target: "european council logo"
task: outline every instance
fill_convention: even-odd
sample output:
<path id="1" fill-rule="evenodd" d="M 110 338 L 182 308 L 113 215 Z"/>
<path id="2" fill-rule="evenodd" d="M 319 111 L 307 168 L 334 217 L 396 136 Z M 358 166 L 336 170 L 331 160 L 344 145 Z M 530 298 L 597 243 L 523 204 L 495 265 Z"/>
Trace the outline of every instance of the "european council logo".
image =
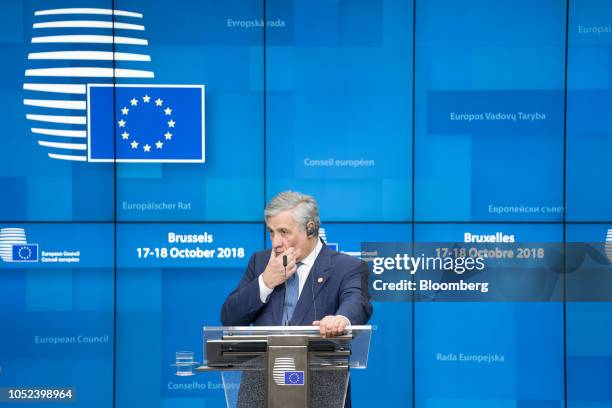
<path id="1" fill-rule="evenodd" d="M 273 376 L 274 382 L 278 385 L 304 385 L 304 371 L 296 371 L 295 362 L 294 358 L 288 357 L 280 357 L 275 359 L 273 370 Z"/>
<path id="2" fill-rule="evenodd" d="M 326 246 L 335 251 L 341 252 L 348 255 L 361 259 L 362 255 L 362 251 L 341 251 L 339 245 L 339 243 L 331 243 L 327 241 L 327 236 L 325 228 L 321 227 L 320 226 L 319 232 L 319 236 L 326 244 Z"/>
<path id="3" fill-rule="evenodd" d="M 5 262 L 38 262 L 38 244 L 27 244 L 25 230 L 21 228 L 2 228 L 0 231 L 0 258 Z"/>
<path id="4" fill-rule="evenodd" d="M 332 243 L 328 242 L 327 237 L 326 230 L 324 227 L 320 227 L 319 230 L 319 236 L 326 244 L 326 246 L 335 251 L 339 251 L 339 247 L 338 243 Z"/>
<path id="5" fill-rule="evenodd" d="M 87 96 L 88 114 L 88 162 L 113 162 L 116 156 L 118 162 L 204 162 L 204 110 L 204 86 L 135 85 L 93 85 L 89 84 Z"/>
<path id="6" fill-rule="evenodd" d="M 204 85 L 146 85 L 139 82 L 154 78 L 155 74 L 149 67 L 151 56 L 147 54 L 148 41 L 144 36 L 143 13 L 123 10 L 98 8 L 59 8 L 34 11 L 32 50 L 28 55 L 29 66 L 25 73 L 26 80 L 23 86 L 26 93 L 23 103 L 29 108 L 25 118 L 32 123 L 31 130 L 50 158 L 70 161 L 113 162 L 204 162 Z"/>

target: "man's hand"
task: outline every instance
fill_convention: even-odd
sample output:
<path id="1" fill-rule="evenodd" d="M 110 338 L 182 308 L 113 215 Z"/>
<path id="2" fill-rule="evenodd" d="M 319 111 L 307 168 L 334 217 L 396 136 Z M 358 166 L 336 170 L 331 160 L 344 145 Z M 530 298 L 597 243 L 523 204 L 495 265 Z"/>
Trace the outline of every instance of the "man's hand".
<path id="1" fill-rule="evenodd" d="M 331 337 L 340 335 L 344 334 L 344 332 L 349 323 L 348 319 L 342 316 L 337 316 L 329 315 L 320 320 L 314 321 L 313 324 L 315 326 L 319 326 L 321 336 L 326 337 Z"/>
<path id="2" fill-rule="evenodd" d="M 272 289 L 285 282 L 285 268 L 283 265 L 283 256 L 287 256 L 288 260 L 286 269 L 287 271 L 286 275 L 287 279 L 293 275 L 296 271 L 295 249 L 291 247 L 279 255 L 275 255 L 274 250 L 272 250 L 269 261 L 262 275 L 264 283 L 268 288 Z"/>

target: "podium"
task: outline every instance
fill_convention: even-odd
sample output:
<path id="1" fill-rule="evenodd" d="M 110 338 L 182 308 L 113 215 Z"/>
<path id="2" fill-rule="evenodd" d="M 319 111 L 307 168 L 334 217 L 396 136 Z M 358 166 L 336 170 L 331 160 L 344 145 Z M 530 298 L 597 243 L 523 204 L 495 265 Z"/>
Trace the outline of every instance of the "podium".
<path id="1" fill-rule="evenodd" d="M 319 328 L 315 326 L 290 326 L 204 327 L 204 356 L 203 365 L 196 368 L 197 372 L 219 371 L 222 377 L 227 407 L 250 408 L 307 408 L 344 408 L 351 368 L 366 369 L 371 335 L 371 326 L 351 326 L 340 336 L 323 338 L 319 333 Z"/>

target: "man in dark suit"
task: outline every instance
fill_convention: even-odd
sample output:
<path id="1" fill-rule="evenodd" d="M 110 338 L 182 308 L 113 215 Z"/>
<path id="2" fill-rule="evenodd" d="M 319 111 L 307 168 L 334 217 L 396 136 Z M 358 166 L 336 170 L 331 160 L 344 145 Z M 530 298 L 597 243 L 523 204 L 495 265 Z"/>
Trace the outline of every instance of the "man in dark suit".
<path id="1" fill-rule="evenodd" d="M 273 248 L 255 253 L 249 261 L 246 271 L 237 287 L 228 297 L 224 303 L 221 314 L 222 324 L 226 326 L 264 325 L 269 326 L 288 324 L 293 325 L 318 325 L 322 336 L 342 335 L 348 325 L 361 325 L 367 323 L 372 313 L 372 308 L 367 288 L 367 264 L 355 258 L 329 249 L 318 236 L 320 221 L 317 204 L 313 197 L 295 192 L 286 191 L 273 198 L 264 211 L 265 220 L 269 231 Z M 349 394 L 346 406 L 351 406 Z M 286 274 L 283 260 L 286 256 Z"/>

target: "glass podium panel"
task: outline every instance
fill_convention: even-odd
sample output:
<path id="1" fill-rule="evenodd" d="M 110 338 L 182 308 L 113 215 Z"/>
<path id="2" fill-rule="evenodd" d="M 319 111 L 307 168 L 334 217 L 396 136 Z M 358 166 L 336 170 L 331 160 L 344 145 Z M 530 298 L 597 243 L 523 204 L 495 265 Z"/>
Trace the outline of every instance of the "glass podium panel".
<path id="1" fill-rule="evenodd" d="M 196 371 L 220 371 L 228 407 L 293 407 L 342 408 L 345 402 L 349 379 L 349 368 L 366 368 L 371 334 L 371 326 L 351 326 L 344 335 L 324 338 L 320 336 L 318 327 L 312 326 L 251 326 L 247 327 L 204 327 L 203 364 Z"/>

